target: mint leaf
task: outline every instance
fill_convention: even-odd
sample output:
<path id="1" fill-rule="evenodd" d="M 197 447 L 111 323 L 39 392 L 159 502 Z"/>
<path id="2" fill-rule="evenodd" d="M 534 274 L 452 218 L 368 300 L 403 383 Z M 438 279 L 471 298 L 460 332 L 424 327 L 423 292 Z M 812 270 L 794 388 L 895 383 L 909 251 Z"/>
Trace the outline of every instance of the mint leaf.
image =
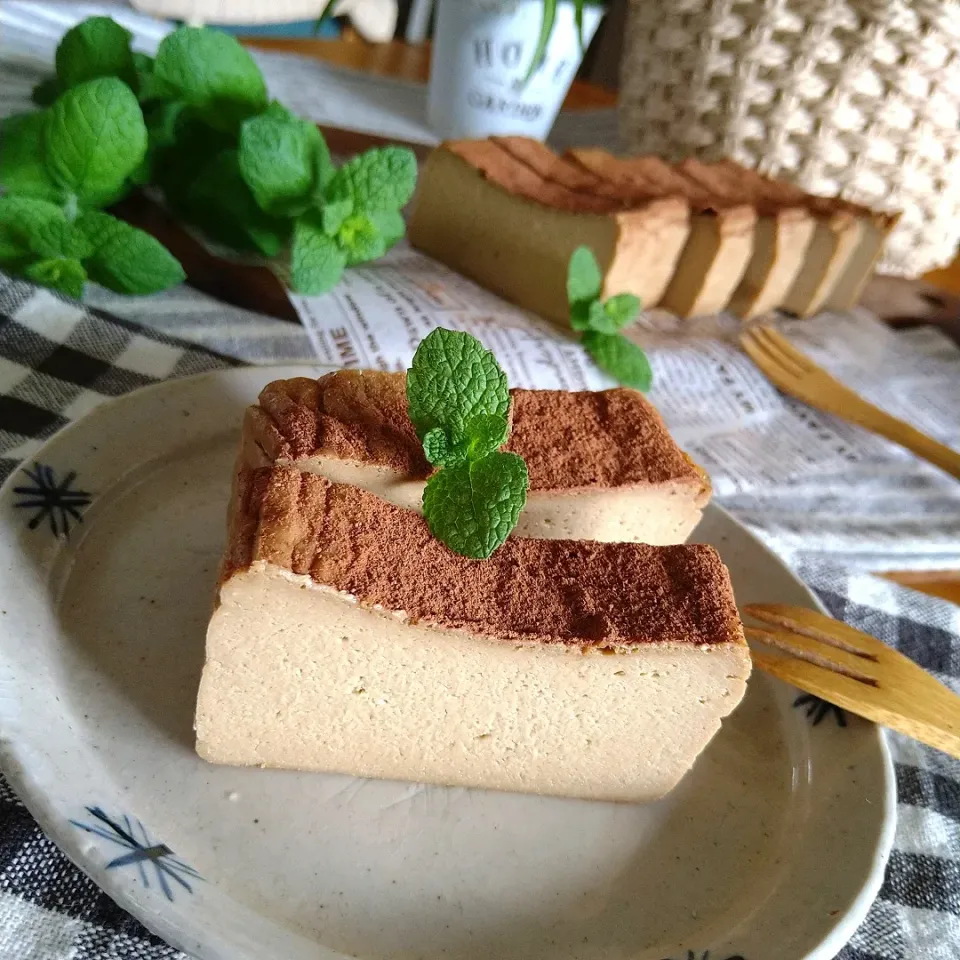
<path id="1" fill-rule="evenodd" d="M 133 87 L 136 83 L 136 72 L 130 46 L 131 34 L 109 17 L 91 17 L 78 24 L 64 34 L 57 48 L 55 59 L 57 76 L 64 90 L 89 80 L 102 77 L 117 77 Z"/>
<path id="2" fill-rule="evenodd" d="M 179 102 L 167 102 L 149 106 L 144 113 L 145 121 L 147 128 L 149 149 L 153 150 L 173 146 L 177 139 L 178 121 L 186 106 Z"/>
<path id="3" fill-rule="evenodd" d="M 279 104 L 272 104 L 266 112 L 245 121 L 241 128 L 239 144 L 239 163 L 242 174 L 260 207 L 269 213 L 298 215 L 309 207 L 317 184 L 318 158 L 322 137 L 317 127 L 292 115 Z"/>
<path id="4" fill-rule="evenodd" d="M 52 258 L 40 260 L 27 266 L 23 271 L 23 276 L 37 284 L 57 290 L 76 299 L 81 298 L 86 278 L 86 273 L 82 264 L 77 259 L 63 258 Z"/>
<path id="5" fill-rule="evenodd" d="M 244 119 L 263 110 L 267 103 L 267 91 L 262 75 L 254 60 L 235 38 L 218 30 L 182 26 L 170 34 L 160 43 L 154 63 L 154 76 L 165 84 L 185 103 L 200 108 L 208 122 L 221 129 L 232 129 Z"/>
<path id="6" fill-rule="evenodd" d="M 610 335 L 594 331 L 587 331 L 582 338 L 583 345 L 596 364 L 621 384 L 645 392 L 649 390 L 652 382 L 652 371 L 647 356 L 641 348 L 619 334 Z"/>
<path id="7" fill-rule="evenodd" d="M 609 298 L 604 302 L 603 307 L 606 319 L 606 330 L 594 325 L 593 329 L 603 332 L 614 333 L 635 320 L 641 310 L 641 300 L 633 294 L 619 294 Z"/>
<path id="8" fill-rule="evenodd" d="M 30 254 L 36 245 L 35 238 L 38 233 L 48 228 L 49 223 L 66 223 L 62 210 L 54 204 L 42 200 L 12 196 L 0 196 L 0 259 L 8 260 Z"/>
<path id="9" fill-rule="evenodd" d="M 462 446 L 458 448 L 452 445 L 443 428 L 435 427 L 427 432 L 423 439 L 423 449 L 428 462 L 436 466 L 452 466 L 462 463 L 466 460 L 466 453 Z"/>
<path id="10" fill-rule="evenodd" d="M 291 255 L 292 286 L 296 292 L 306 295 L 317 295 L 327 292 L 339 282 L 346 264 L 346 255 L 327 234 L 316 216 L 308 214 L 298 220 L 294 228 Z"/>
<path id="11" fill-rule="evenodd" d="M 385 147 L 370 150 L 350 160 L 337 172 L 349 181 L 357 210 L 369 213 L 388 211 L 397 211 L 407 203 L 412 196 L 416 185 L 417 167 L 415 155 L 408 147 Z"/>
<path id="12" fill-rule="evenodd" d="M 603 303 L 598 299 L 584 300 L 571 304 L 570 323 L 572 329 L 579 331 L 599 328 L 607 324 Z"/>
<path id="13" fill-rule="evenodd" d="M 155 66 L 153 58 L 135 50 L 132 55 L 136 74 L 136 89 L 139 102 L 143 104 L 161 100 L 169 100 L 176 96 L 176 92 L 173 87 L 158 77 L 155 72 Z"/>
<path id="14" fill-rule="evenodd" d="M 62 91 L 59 79 L 55 76 L 51 76 L 46 78 L 35 85 L 31 93 L 31 100 L 38 105 L 42 107 L 50 106 L 58 97 Z"/>
<path id="15" fill-rule="evenodd" d="M 377 259 L 386 252 L 386 245 L 376 226 L 369 217 L 361 214 L 348 217 L 338 230 L 336 240 L 347 257 L 347 265 L 355 265 Z"/>
<path id="16" fill-rule="evenodd" d="M 97 206 L 115 199 L 122 189 L 127 178 L 141 163 L 147 148 L 147 133 L 140 107 L 130 88 L 117 78 L 108 77 L 88 81 L 64 93 L 51 108 L 44 130 L 44 143 L 46 166 L 53 180 L 62 187 L 74 192 L 82 203 Z"/>
<path id="17" fill-rule="evenodd" d="M 179 262 L 160 242 L 150 235 L 105 213 L 89 211 L 77 221 L 77 227 L 88 240 L 92 251 L 86 265 L 92 279 L 111 290 L 126 294 L 147 294 L 166 289 L 183 281 L 185 274 Z"/>
<path id="18" fill-rule="evenodd" d="M 527 468 L 522 458 L 513 453 L 492 453 L 482 459 L 443 468 L 429 478 L 423 494 L 423 512 L 432 534 L 458 554 L 474 559 L 486 559 L 502 544 L 513 529 L 526 500 L 528 485 Z"/>
<path id="19" fill-rule="evenodd" d="M 370 215 L 370 219 L 380 233 L 383 239 L 385 251 L 391 249 L 405 235 L 405 222 L 401 214 L 397 211 L 381 211 Z"/>
<path id="20" fill-rule="evenodd" d="M 506 442 L 509 431 L 509 421 L 506 416 L 483 414 L 472 419 L 466 424 L 465 433 L 467 448 L 467 457 L 471 460 L 478 460 L 496 451 Z"/>
<path id="21" fill-rule="evenodd" d="M 64 221 L 51 221 L 33 231 L 31 239 L 31 252 L 46 257 L 61 257 L 82 260 L 91 254 L 93 248 L 85 235 L 72 224 Z"/>
<path id="22" fill-rule="evenodd" d="M 505 443 L 509 432 L 509 422 L 507 417 L 493 414 L 481 414 L 468 422 L 463 432 L 453 431 L 452 438 L 443 427 L 432 428 L 423 436 L 423 446 L 425 455 L 430 463 L 439 466 L 453 466 L 469 460 L 479 460 L 496 451 Z"/>
<path id="23" fill-rule="evenodd" d="M 7 264 L 25 257 L 29 259 L 29 249 L 24 239 L 16 233 L 8 228 L 0 221 L 0 264 Z"/>
<path id="24" fill-rule="evenodd" d="M 426 336 L 418 347 L 407 375 L 406 391 L 410 418 L 422 439 L 433 427 L 444 426 L 449 436 L 466 435 L 466 425 L 480 415 L 488 414 L 506 418 L 509 407 L 509 396 L 506 377 L 492 353 L 484 348 L 479 341 L 465 333 L 438 328 Z"/>
<path id="25" fill-rule="evenodd" d="M 353 187 L 348 177 L 342 169 L 333 174 L 327 186 L 321 208 L 322 219 L 325 232 L 331 236 L 335 236 L 338 232 L 346 219 L 353 213 L 354 207 Z"/>
<path id="26" fill-rule="evenodd" d="M 237 150 L 223 150 L 203 166 L 199 173 L 189 178 L 189 151 L 183 158 L 188 162 L 184 173 L 187 183 L 177 185 L 174 192 L 168 194 L 183 216 L 204 230 L 211 238 L 242 250 L 255 250 L 267 256 L 275 256 L 280 252 L 290 233 L 289 220 L 274 217 L 261 210 L 240 172 Z"/>
<path id="27" fill-rule="evenodd" d="M 14 248 L 45 258 L 71 258 L 82 259 L 92 251 L 84 235 L 68 222 L 61 208 L 51 203 L 38 199 L 10 195 L 0 198 L 0 225 L 10 247 L 7 251 L 8 256 Z"/>
<path id="28" fill-rule="evenodd" d="M 594 300 L 600 297 L 602 288 L 602 274 L 593 252 L 587 246 L 579 246 L 572 254 L 568 265 L 567 288 L 568 301 L 571 305 L 586 301 Z"/>
<path id="29" fill-rule="evenodd" d="M 43 133 L 48 111 L 35 112 L 10 116 L 0 122 L 0 184 L 9 192 L 22 196 L 40 198 L 59 204 L 64 200 L 63 192 L 50 177 L 44 162 Z"/>

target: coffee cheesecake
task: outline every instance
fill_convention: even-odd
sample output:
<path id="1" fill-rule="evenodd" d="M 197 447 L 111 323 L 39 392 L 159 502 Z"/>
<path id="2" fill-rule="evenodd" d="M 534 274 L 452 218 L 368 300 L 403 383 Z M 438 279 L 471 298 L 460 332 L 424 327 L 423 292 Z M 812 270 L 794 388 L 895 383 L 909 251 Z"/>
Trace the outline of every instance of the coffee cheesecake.
<path id="1" fill-rule="evenodd" d="M 408 234 L 412 245 L 513 302 L 567 327 L 570 309 L 566 298 L 566 277 L 569 260 L 576 247 L 586 245 L 594 252 L 603 273 L 603 296 L 631 292 L 648 305 L 659 301 L 671 277 L 689 232 L 689 209 L 685 200 L 626 189 L 574 189 L 560 180 L 546 178 L 531 155 L 522 157 L 507 143 L 490 140 L 447 141 L 432 152 L 420 176 L 420 184 L 410 216 Z"/>
<path id="2" fill-rule="evenodd" d="M 680 450 L 654 406 L 638 391 L 621 388 L 594 392 L 511 390 L 512 429 L 506 448 L 525 459 L 531 485 L 516 530 L 516 536 L 671 544 L 684 542 L 698 522 L 712 492 L 706 474 Z M 300 378 L 269 383 L 244 416 L 242 462 L 246 469 L 283 464 L 367 489 L 403 508 L 419 511 L 425 482 L 432 471 L 407 413 L 405 374 L 343 369 L 315 380 Z"/>
<path id="3" fill-rule="evenodd" d="M 645 801 L 659 798 L 677 783 L 743 696 L 751 664 L 726 570 L 713 548 L 703 545 L 667 546 L 510 538 L 489 560 L 473 561 L 456 555 L 432 537 L 423 518 L 359 488 L 283 465 L 238 471 L 231 501 L 228 542 L 209 631 L 196 717 L 197 751 L 215 763 L 336 772 L 360 776 L 615 801 Z"/>
<path id="4" fill-rule="evenodd" d="M 523 137 L 495 137 L 484 140 L 453 140 L 436 147 L 424 167 L 410 217 L 409 240 L 416 247 L 513 302 L 567 326 L 570 314 L 565 296 L 566 267 L 573 250 L 584 244 L 595 252 L 603 277 L 603 296 L 633 292 L 648 307 L 660 306 L 684 318 L 728 309 L 746 319 L 780 308 L 805 316 L 824 308 L 847 309 L 856 303 L 898 218 L 836 197 L 817 197 L 784 180 L 767 177 L 730 159 L 707 163 L 692 158 L 673 164 L 655 156 L 617 157 L 599 148 L 572 149 L 559 156 L 543 144 Z"/>

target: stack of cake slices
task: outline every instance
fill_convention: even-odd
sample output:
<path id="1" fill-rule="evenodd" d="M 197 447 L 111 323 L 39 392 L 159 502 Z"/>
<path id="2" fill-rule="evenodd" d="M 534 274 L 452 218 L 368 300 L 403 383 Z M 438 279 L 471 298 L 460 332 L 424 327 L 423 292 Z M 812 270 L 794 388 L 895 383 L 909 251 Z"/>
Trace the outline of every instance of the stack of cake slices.
<path id="1" fill-rule="evenodd" d="M 570 255 L 580 244 L 591 247 L 604 272 L 604 296 L 628 292 L 639 296 L 646 307 L 659 306 L 685 318 L 728 309 L 746 319 L 778 308 L 804 317 L 825 309 L 848 310 L 858 299 L 898 218 L 842 200 L 811 195 L 786 182 L 770 179 L 729 160 L 709 164 L 690 159 L 673 166 L 654 156 L 619 158 L 601 149 L 576 149 L 559 156 L 542 143 L 521 137 L 496 137 L 485 140 L 446 142 L 433 151 L 422 174 L 408 232 L 413 245 L 515 303 L 564 324 L 569 321 L 564 282 Z"/>
<path id="2" fill-rule="evenodd" d="M 432 536 L 417 509 L 430 469 L 406 410 L 404 375 L 342 370 L 317 380 L 297 379 L 270 383 L 246 413 L 229 514 L 228 539 L 207 645 L 196 718 L 198 752 L 212 762 L 276 767 L 604 800 L 646 801 L 672 789 L 742 697 L 751 665 L 727 571 L 712 546 L 684 545 L 711 493 L 705 476 L 676 446 L 656 411 L 640 393 L 622 389 L 591 393 L 512 390 L 512 431 L 508 447 L 526 458 L 531 483 L 527 506 L 513 535 L 486 561 L 459 557 Z"/>

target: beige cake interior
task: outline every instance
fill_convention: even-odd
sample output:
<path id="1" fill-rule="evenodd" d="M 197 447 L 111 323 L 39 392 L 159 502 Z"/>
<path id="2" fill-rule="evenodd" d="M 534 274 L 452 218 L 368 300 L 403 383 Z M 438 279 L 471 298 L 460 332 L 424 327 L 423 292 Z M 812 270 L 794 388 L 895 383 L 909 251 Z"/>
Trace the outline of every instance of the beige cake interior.
<path id="1" fill-rule="evenodd" d="M 639 542 L 664 545 L 684 542 L 699 522 L 707 496 L 706 491 L 692 491 L 690 483 L 678 482 L 660 484 L 655 488 L 642 486 L 559 492 L 531 490 L 514 532 L 514 536 L 553 539 L 585 539 L 609 542 Z M 279 463 L 324 476 L 332 481 L 357 486 L 403 508 L 421 512 L 424 481 L 408 479 L 390 468 L 321 456 L 288 462 L 281 459 Z"/>
<path id="2" fill-rule="evenodd" d="M 832 291 L 859 244 L 863 227 L 861 221 L 847 212 L 837 212 L 828 219 L 818 220 L 804 265 L 782 303 L 782 309 L 800 316 L 809 316 L 819 311 Z"/>
<path id="3" fill-rule="evenodd" d="M 197 751 L 206 759 L 220 763 L 348 772 L 356 775 L 622 801 L 656 800 L 674 787 L 743 695 L 750 659 L 745 645 L 642 644 L 613 653 L 562 645 L 517 643 L 408 623 L 402 613 L 364 608 L 351 597 L 260 560 L 225 582 L 208 632 L 207 655 L 197 710 Z"/>
<path id="4" fill-rule="evenodd" d="M 683 317 L 717 313 L 725 308 L 744 274 L 753 252 L 756 217 L 752 211 L 735 210 L 700 214 L 692 217 L 690 235 L 674 275 L 664 294 L 660 306 Z"/>
<path id="5" fill-rule="evenodd" d="M 774 216 L 762 216 L 757 221 L 753 254 L 742 279 L 732 297 L 729 308 L 740 317 L 750 318 L 764 314 L 776 308 L 784 299 L 801 269 L 816 226 L 815 220 L 808 216 L 798 217 L 793 215 L 793 210 Z"/>

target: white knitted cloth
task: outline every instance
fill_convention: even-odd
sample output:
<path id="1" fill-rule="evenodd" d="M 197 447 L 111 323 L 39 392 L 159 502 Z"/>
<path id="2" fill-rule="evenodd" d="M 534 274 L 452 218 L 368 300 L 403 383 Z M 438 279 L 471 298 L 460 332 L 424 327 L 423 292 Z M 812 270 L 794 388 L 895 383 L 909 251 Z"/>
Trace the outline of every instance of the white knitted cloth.
<path id="1" fill-rule="evenodd" d="M 889 240 L 880 271 L 913 276 L 952 260 L 960 237 L 960 4 L 952 0 L 690 0 L 631 0 L 621 73 L 621 133 L 630 152 L 656 153 L 673 160 L 692 155 L 710 159 L 726 156 L 770 174 L 782 176 L 817 194 L 843 197 L 879 209 L 903 211 L 902 219 Z"/>

